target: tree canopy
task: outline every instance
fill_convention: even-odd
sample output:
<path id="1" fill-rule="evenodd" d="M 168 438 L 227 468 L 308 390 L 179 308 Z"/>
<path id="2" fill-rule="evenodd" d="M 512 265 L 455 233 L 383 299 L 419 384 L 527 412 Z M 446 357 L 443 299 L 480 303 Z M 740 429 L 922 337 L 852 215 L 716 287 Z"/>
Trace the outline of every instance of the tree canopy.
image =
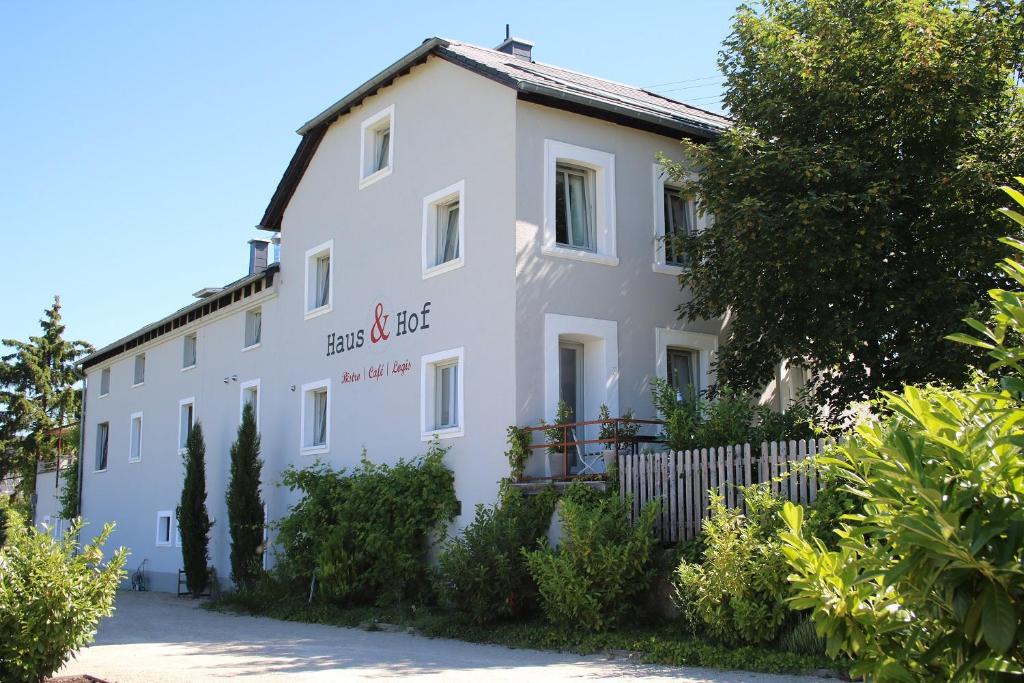
<path id="1" fill-rule="evenodd" d="M 78 384 L 82 376 L 75 363 L 94 348 L 85 341 L 64 340 L 65 327 L 62 321 L 60 298 L 55 296 L 53 305 L 45 310 L 40 323 L 42 334 L 24 341 L 9 339 L 1 340 L 12 351 L 0 358 L 0 478 L 12 475 L 21 475 L 31 483 L 37 461 L 53 462 L 57 456 L 78 450 L 77 431 L 71 427 L 78 420 L 81 399 Z"/>
<path id="2" fill-rule="evenodd" d="M 813 371 L 816 396 L 836 409 L 905 383 L 964 380 L 970 348 L 952 348 L 943 339 L 976 311 L 987 290 L 1007 284 L 1004 275 L 990 266 L 1002 255 L 998 240 L 1008 229 L 992 210 L 1000 185 L 1024 171 L 1024 96 L 1020 82 L 1024 55 L 1024 11 L 1019 3 L 1005 1 L 901 0 L 765 0 L 756 7 L 740 6 L 719 61 L 727 81 L 725 102 L 736 124 L 708 146 L 684 142 L 688 164 L 668 164 L 670 174 L 682 182 L 695 167 L 701 174 L 683 187 L 714 220 L 708 230 L 681 240 L 694 265 L 680 279 L 692 295 L 678 308 L 682 318 L 697 319 L 729 315 L 730 323 L 719 357 L 719 377 L 736 388 L 758 390 L 782 358 Z"/>

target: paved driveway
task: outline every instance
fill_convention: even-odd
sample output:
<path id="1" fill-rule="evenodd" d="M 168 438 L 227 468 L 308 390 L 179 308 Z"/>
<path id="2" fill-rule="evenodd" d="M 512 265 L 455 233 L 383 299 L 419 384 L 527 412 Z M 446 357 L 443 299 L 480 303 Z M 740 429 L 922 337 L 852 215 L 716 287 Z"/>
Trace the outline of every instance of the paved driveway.
<path id="1" fill-rule="evenodd" d="M 102 623 L 95 643 L 59 672 L 63 675 L 89 673 L 117 683 L 188 683 L 238 677 L 246 681 L 330 681 L 375 680 L 404 677 L 420 680 L 469 681 L 476 683 L 496 681 L 590 681 L 617 678 L 637 678 L 695 683 L 807 683 L 821 679 L 726 672 L 694 668 L 681 669 L 644 665 L 601 657 L 543 652 L 419 637 L 402 633 L 373 632 L 218 613 L 200 609 L 195 602 L 165 594 L 124 592 L 118 596 L 116 615 Z"/>

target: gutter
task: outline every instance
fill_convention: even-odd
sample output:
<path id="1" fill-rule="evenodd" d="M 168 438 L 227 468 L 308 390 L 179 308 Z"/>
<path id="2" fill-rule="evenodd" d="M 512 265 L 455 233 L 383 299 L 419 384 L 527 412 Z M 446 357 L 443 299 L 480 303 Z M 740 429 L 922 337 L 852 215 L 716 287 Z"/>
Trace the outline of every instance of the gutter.
<path id="1" fill-rule="evenodd" d="M 83 371 L 81 402 L 81 409 L 79 425 L 80 436 L 77 463 L 77 489 L 78 503 L 77 516 L 82 518 L 83 500 L 84 447 L 86 430 L 85 425 L 87 394 L 87 379 Z"/>

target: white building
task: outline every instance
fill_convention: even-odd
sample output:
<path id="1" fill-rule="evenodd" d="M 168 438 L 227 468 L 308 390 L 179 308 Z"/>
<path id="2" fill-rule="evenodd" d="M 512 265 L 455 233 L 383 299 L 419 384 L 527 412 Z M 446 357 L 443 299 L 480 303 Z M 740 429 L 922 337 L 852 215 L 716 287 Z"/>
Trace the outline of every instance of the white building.
<path id="1" fill-rule="evenodd" d="M 294 499 L 274 485 L 284 467 L 323 460 L 336 467 L 355 465 L 364 447 L 370 460 L 391 462 L 421 454 L 436 435 L 446 447 L 462 512 L 456 526 L 468 524 L 476 503 L 492 503 L 508 467 L 504 454 L 507 425 L 533 425 L 553 417 L 559 397 L 576 406 L 578 419 L 594 419 L 602 403 L 616 416 L 631 407 L 639 417 L 653 417 L 648 381 L 656 375 L 707 387 L 722 321 L 679 322 L 681 256 L 667 255 L 658 237 L 666 231 L 699 228 L 702 218 L 665 185 L 656 154 L 679 159 L 679 138 L 709 140 L 728 125 L 728 119 L 652 93 L 532 61 L 530 42 L 512 38 L 493 50 L 432 37 L 299 129 L 302 138 L 259 227 L 280 238 L 279 263 L 267 241 L 253 240 L 250 274 L 109 345 L 85 359 L 86 380 L 81 514 L 94 525 L 117 521 L 110 545 L 130 547 L 132 569 L 144 559 L 154 588 L 173 591 L 181 559 L 172 520 L 183 477 L 181 453 L 190 424 L 201 420 L 206 438 L 208 503 L 212 518 L 211 559 L 223 579 L 229 576 L 227 518 L 224 500 L 232 443 L 244 401 L 255 401 L 263 445 L 265 495 L 271 520 L 283 516 Z M 539 476 L 562 467 L 538 450 L 528 472 Z"/>

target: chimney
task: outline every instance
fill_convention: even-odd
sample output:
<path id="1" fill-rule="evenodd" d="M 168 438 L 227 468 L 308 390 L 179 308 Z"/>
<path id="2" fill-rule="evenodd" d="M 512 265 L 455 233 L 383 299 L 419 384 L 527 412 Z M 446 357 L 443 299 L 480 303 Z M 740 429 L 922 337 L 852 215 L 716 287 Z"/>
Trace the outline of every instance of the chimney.
<path id="1" fill-rule="evenodd" d="M 250 255 L 248 272 L 250 275 L 265 271 L 268 266 L 270 239 L 255 238 L 248 241 L 250 248 Z"/>
<path id="2" fill-rule="evenodd" d="M 532 62 L 532 50 L 534 43 L 528 40 L 516 37 L 510 35 L 509 25 L 506 23 L 506 36 L 504 41 L 494 49 L 498 51 L 509 54 L 517 58 Z"/>

